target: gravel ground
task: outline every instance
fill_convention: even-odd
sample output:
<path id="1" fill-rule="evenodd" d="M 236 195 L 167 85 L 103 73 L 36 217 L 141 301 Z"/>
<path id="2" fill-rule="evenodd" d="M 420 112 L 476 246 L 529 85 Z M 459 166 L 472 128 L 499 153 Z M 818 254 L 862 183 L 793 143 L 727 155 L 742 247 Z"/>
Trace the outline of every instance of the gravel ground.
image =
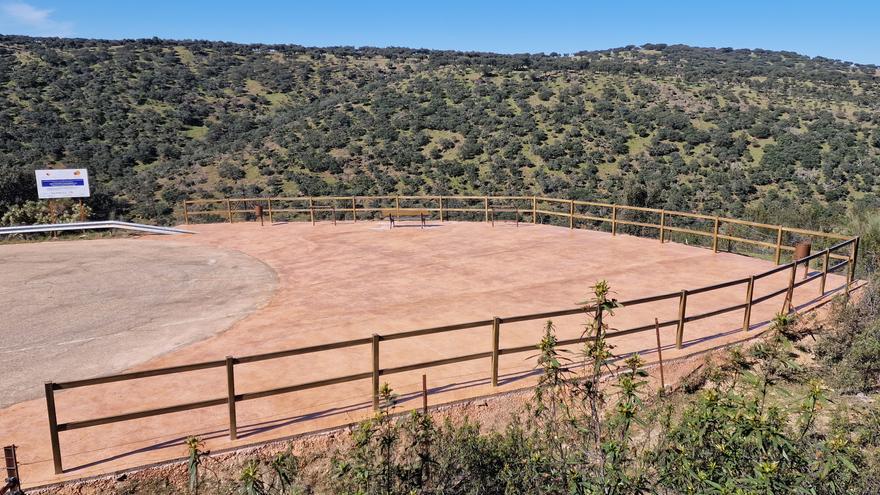
<path id="1" fill-rule="evenodd" d="M 0 408 L 41 395 L 43 381 L 67 381 L 118 372 L 180 347 L 216 334 L 268 301 L 278 283 L 275 272 L 261 261 L 237 251 L 175 242 L 156 242 L 146 239 L 120 239 L 31 243 L 0 246 L 0 300 L 3 306 L 3 316 L 0 320 L 0 359 L 4 364 L 0 386 Z"/>

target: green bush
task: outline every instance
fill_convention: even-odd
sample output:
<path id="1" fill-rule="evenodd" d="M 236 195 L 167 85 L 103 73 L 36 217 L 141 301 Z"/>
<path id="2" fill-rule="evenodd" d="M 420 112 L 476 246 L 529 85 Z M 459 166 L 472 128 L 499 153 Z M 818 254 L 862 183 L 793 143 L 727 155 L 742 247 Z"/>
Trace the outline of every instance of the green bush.
<path id="1" fill-rule="evenodd" d="M 876 275 L 858 295 L 855 304 L 844 305 L 840 300 L 833 311 L 833 318 L 828 328 L 824 329 L 815 350 L 816 356 L 826 369 L 834 384 L 843 392 L 866 392 L 874 390 L 880 385 L 880 279 Z"/>
<path id="2" fill-rule="evenodd" d="M 18 205 L 12 205 L 0 218 L 0 226 L 9 226 L 60 223 L 80 222 L 81 215 L 79 205 L 72 201 L 61 201 L 50 203 L 46 201 L 28 201 Z M 88 219 L 92 209 L 84 205 L 84 217 Z"/>

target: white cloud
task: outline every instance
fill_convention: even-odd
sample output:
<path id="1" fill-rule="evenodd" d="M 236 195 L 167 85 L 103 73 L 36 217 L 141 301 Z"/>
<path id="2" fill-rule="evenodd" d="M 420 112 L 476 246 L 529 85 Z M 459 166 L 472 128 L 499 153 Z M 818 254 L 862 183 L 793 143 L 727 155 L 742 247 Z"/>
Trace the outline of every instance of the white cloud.
<path id="1" fill-rule="evenodd" d="M 42 36 L 70 36 L 74 30 L 72 22 L 59 21 L 52 18 L 53 9 L 40 9 L 24 2 L 13 2 L 0 5 L 0 10 L 6 19 L 0 25 L 17 30 L 26 30 L 17 34 L 28 34 Z"/>

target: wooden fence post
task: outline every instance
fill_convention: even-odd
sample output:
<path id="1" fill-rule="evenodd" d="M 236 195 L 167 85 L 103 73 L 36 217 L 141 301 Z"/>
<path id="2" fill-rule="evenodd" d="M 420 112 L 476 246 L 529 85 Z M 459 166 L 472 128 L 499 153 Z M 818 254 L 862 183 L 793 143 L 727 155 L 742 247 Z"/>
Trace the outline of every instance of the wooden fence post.
<path id="1" fill-rule="evenodd" d="M 777 237 L 775 249 L 775 264 L 778 265 L 780 264 L 781 256 L 782 232 L 782 226 L 777 227 Z"/>
<path id="2" fill-rule="evenodd" d="M 422 374 L 422 397 L 423 401 L 422 407 L 424 416 L 428 414 L 428 391 L 427 387 L 426 374 Z"/>
<path id="3" fill-rule="evenodd" d="M 487 195 L 485 198 L 484 196 L 484 208 L 485 222 L 489 222 L 489 199 Z"/>
<path id="4" fill-rule="evenodd" d="M 55 474 L 62 474 L 63 472 L 59 438 L 58 433 L 57 418 L 54 397 L 54 384 L 51 382 L 44 383 L 49 425 L 51 446 L 54 469 Z"/>
<path id="5" fill-rule="evenodd" d="M 272 200 L 270 197 L 268 200 L 268 213 L 270 225 L 274 223 L 273 220 Z"/>
<path id="6" fill-rule="evenodd" d="M 858 260 L 858 255 L 860 244 L 860 236 L 856 236 L 855 239 L 852 250 L 853 263 L 853 277 L 855 277 Z"/>
<path id="7" fill-rule="evenodd" d="M 353 196 L 351 199 L 352 208 L 353 220 L 356 224 L 357 220 L 356 201 L 356 197 Z"/>
<path id="8" fill-rule="evenodd" d="M 676 336 L 676 347 L 681 350 L 683 343 L 683 333 L 684 329 L 687 299 L 687 290 L 683 289 L 681 292 L 679 304 L 679 315 Z"/>
<path id="9" fill-rule="evenodd" d="M 660 223 L 660 227 L 659 236 L 661 244 L 665 243 L 665 210 L 661 211 Z"/>
<path id="10" fill-rule="evenodd" d="M 379 386 L 380 375 L 379 348 L 380 336 L 377 334 L 372 334 L 372 383 L 373 405 L 373 411 L 379 411 L 379 392 L 380 384 Z"/>
<path id="11" fill-rule="evenodd" d="M 493 387 L 497 387 L 498 383 L 499 365 L 499 354 L 500 332 L 500 327 L 501 319 L 497 317 L 494 317 L 492 327 L 492 351 L 491 364 L 492 368 L 491 373 L 491 382 Z"/>
<path id="12" fill-rule="evenodd" d="M 659 320 L 655 317 L 655 330 L 658 356 L 660 371 L 661 390 L 665 392 L 665 382 L 663 362 L 662 353 L 662 349 L 660 337 L 660 329 Z"/>
<path id="13" fill-rule="evenodd" d="M 235 362 L 234 358 L 230 356 L 226 356 L 227 393 L 227 397 L 229 420 L 229 438 L 232 442 L 237 439 L 237 427 L 236 404 L 235 390 L 234 367 Z"/>
<path id="14" fill-rule="evenodd" d="M 845 295 L 847 299 L 849 299 L 853 277 L 854 270 L 853 268 L 854 262 L 851 254 L 847 259 L 846 271 Z"/>
<path id="15" fill-rule="evenodd" d="M 781 312 L 784 314 L 788 314 L 791 309 L 793 301 L 793 294 L 797 268 L 797 260 L 792 263 L 792 269 L 790 273 L 788 288 L 786 292 L 785 298 Z"/>
<path id="16" fill-rule="evenodd" d="M 443 204 L 443 200 L 442 196 L 438 196 L 439 211 L 440 221 L 441 222 L 445 221 L 444 220 Z"/>
<path id="17" fill-rule="evenodd" d="M 616 206 L 612 206 L 612 235 L 616 235 L 617 225 L 617 208 Z"/>
<path id="18" fill-rule="evenodd" d="M 718 240 L 719 228 L 719 217 L 715 216 L 714 221 L 713 234 L 713 238 L 712 245 L 713 253 L 717 253 Z"/>
<path id="19" fill-rule="evenodd" d="M 823 262 L 822 275 L 820 281 L 820 296 L 825 296 L 826 281 L 828 272 L 830 257 L 830 248 L 825 250 L 823 257 Z"/>
<path id="20" fill-rule="evenodd" d="M 189 225 L 188 214 L 188 203 L 185 199 L 183 202 L 183 211 L 184 223 L 185 225 Z"/>
<path id="21" fill-rule="evenodd" d="M 308 203 L 310 215 L 310 219 L 313 226 L 315 225 L 314 205 L 312 196 L 308 198 Z"/>
<path id="22" fill-rule="evenodd" d="M 573 200 L 570 200 L 569 224 L 570 229 L 573 229 L 574 211 L 574 204 Z"/>
<path id="23" fill-rule="evenodd" d="M 535 196 L 533 196 L 532 199 L 532 223 L 534 224 L 538 223 L 536 222 L 537 214 L 537 208 L 536 206 L 537 200 Z"/>
<path id="24" fill-rule="evenodd" d="M 229 199 L 226 200 L 227 215 L 228 223 L 232 223 L 231 203 Z"/>
<path id="25" fill-rule="evenodd" d="M 851 285 L 855 278 L 857 257 L 858 251 L 859 237 L 856 237 L 852 245 L 851 249 L 851 253 L 849 258 L 849 262 L 847 268 L 847 290 L 846 292 L 848 297 L 851 287 Z"/>
<path id="26" fill-rule="evenodd" d="M 749 331 L 750 327 L 750 323 L 753 301 L 755 276 L 750 276 L 749 281 L 747 287 L 746 299 L 746 303 L 743 322 L 743 331 Z"/>

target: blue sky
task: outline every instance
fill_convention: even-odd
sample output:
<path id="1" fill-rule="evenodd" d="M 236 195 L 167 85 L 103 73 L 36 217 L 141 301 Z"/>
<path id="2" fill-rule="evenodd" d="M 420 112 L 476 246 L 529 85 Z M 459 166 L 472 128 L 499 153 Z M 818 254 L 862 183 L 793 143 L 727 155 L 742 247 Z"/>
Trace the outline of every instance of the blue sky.
<path id="1" fill-rule="evenodd" d="M 329 1 L 178 1 L 0 0 L 0 33 L 116 39 L 154 37 L 177 39 L 204 39 L 240 42 L 291 43 L 312 46 L 348 45 L 357 46 L 400 46 L 423 48 L 491 51 L 504 53 L 553 52 L 566 53 L 648 43 L 680 43 L 703 46 L 789 50 L 813 56 L 818 55 L 855 62 L 880 64 L 880 1 L 810 0 L 677 1 L 673 0 L 548 2 L 492 1 Z"/>

